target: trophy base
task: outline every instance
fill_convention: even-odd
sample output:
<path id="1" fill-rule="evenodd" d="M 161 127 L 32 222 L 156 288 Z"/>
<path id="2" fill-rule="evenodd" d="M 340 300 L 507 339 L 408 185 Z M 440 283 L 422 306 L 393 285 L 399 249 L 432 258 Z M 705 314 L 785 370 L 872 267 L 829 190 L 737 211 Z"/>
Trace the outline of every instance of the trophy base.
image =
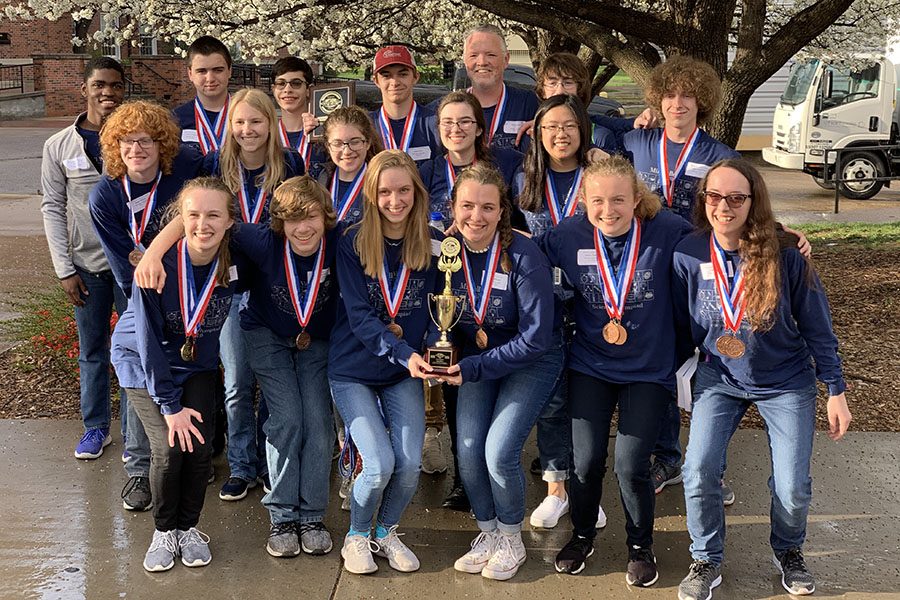
<path id="1" fill-rule="evenodd" d="M 432 346 L 427 348 L 425 359 L 433 368 L 432 374 L 445 375 L 448 373 L 447 369 L 456 363 L 458 358 L 458 352 L 456 347 L 438 347 Z"/>

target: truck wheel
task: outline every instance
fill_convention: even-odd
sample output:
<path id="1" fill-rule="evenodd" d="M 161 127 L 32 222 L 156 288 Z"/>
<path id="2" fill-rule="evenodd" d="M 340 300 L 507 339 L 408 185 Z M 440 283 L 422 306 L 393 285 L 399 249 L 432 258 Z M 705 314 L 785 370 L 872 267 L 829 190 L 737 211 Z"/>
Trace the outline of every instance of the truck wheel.
<path id="1" fill-rule="evenodd" d="M 843 196 L 850 199 L 868 199 L 876 195 L 884 185 L 882 181 L 853 181 L 857 179 L 864 179 L 885 176 L 882 172 L 882 164 L 878 157 L 867 152 L 848 152 L 842 159 L 839 178 L 849 180 L 840 184 L 840 191 Z"/>
<path id="2" fill-rule="evenodd" d="M 834 190 L 835 184 L 831 181 L 826 181 L 822 178 L 814 176 L 812 176 L 815 183 L 820 187 L 827 190 Z"/>

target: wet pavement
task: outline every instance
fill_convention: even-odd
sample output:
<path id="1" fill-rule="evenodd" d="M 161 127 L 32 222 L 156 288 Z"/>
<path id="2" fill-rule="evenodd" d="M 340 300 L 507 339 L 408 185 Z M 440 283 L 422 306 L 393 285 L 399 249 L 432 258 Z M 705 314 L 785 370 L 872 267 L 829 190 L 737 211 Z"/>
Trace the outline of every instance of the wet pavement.
<path id="1" fill-rule="evenodd" d="M 567 517 L 555 530 L 532 530 L 526 521 L 524 536 L 529 558 L 516 577 L 507 583 L 455 572 L 451 563 L 467 550 L 476 530 L 468 515 L 439 508 L 450 477 L 422 475 L 418 492 L 402 521 L 403 539 L 421 559 L 422 569 L 413 575 L 393 572 L 381 558 L 377 574 L 359 577 L 341 570 L 339 542 L 348 525 L 349 513 L 340 511 L 335 478 L 327 521 L 337 546 L 327 557 L 271 558 L 264 549 L 268 523 L 258 487 L 241 502 L 223 502 L 216 496 L 227 469 L 223 457 L 216 458 L 218 481 L 210 486 L 199 528 L 211 537 L 212 564 L 191 570 L 178 563 L 170 572 L 149 574 L 140 566 L 154 527 L 151 514 L 124 511 L 119 494 L 126 477 L 118 456 L 122 448 L 119 437 L 97 461 L 78 461 L 70 454 L 82 430 L 79 421 L 0 421 L 0 505 L 3 517 L 0 532 L 0 598 L 87 599 L 184 597 L 189 598 L 308 598 L 312 599 L 407 598 L 511 598 L 672 599 L 689 563 L 682 486 L 669 487 L 657 497 L 655 545 L 661 579 L 650 589 L 632 589 L 624 583 L 624 521 L 613 474 L 606 475 L 604 507 L 610 519 L 584 572 L 574 577 L 557 574 L 552 566 L 555 553 L 569 538 Z M 818 597 L 883 600 L 900 598 L 900 500 L 896 486 L 899 476 L 897 434 L 852 433 L 839 444 L 817 434 L 813 462 L 814 495 L 805 550 L 810 567 L 818 577 Z M 727 509 L 728 536 L 722 586 L 715 593 L 716 600 L 784 598 L 768 546 L 768 453 L 764 431 L 740 430 L 732 443 L 727 476 L 738 501 Z M 544 488 L 538 477 L 526 475 L 529 510 L 540 502 Z M 525 465 L 536 452 L 532 439 L 525 448 Z"/>

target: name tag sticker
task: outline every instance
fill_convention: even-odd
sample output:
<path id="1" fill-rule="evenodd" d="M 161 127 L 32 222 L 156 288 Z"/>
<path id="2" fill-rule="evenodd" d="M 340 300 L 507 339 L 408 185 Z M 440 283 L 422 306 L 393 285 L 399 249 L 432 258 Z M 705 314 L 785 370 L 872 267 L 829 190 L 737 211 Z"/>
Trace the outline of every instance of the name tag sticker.
<path id="1" fill-rule="evenodd" d="M 330 272 L 330 268 L 324 268 L 322 271 L 322 281 L 325 281 L 328 277 Z M 306 275 L 307 284 L 311 279 L 312 275 L 312 271 L 308 271 Z"/>
<path id="2" fill-rule="evenodd" d="M 182 131 L 181 140 L 184 142 L 190 142 L 199 143 L 199 139 L 197 130 L 193 129 L 183 129 Z"/>
<path id="3" fill-rule="evenodd" d="M 700 268 L 701 276 L 703 280 L 714 280 L 714 275 L 713 266 L 711 262 L 706 263 L 701 263 Z"/>
<path id="4" fill-rule="evenodd" d="M 127 204 L 132 213 L 137 213 L 143 210 L 146 206 L 147 202 L 149 198 L 149 193 L 147 193 L 134 199 Z"/>
<path id="5" fill-rule="evenodd" d="M 503 132 L 509 134 L 517 134 L 520 129 L 525 122 L 526 121 L 517 121 L 509 120 L 504 122 L 503 128 Z"/>
<path id="6" fill-rule="evenodd" d="M 433 239 L 431 241 L 431 251 L 433 256 L 441 256 L 441 241 Z"/>
<path id="7" fill-rule="evenodd" d="M 503 291 L 507 290 L 508 286 L 508 282 L 509 276 L 505 273 L 497 272 L 495 274 L 492 289 L 495 289 Z"/>
<path id="8" fill-rule="evenodd" d="M 577 264 L 580 266 L 596 266 L 596 251 L 592 248 L 584 248 L 578 250 L 577 255 Z"/>
<path id="9" fill-rule="evenodd" d="M 85 170 L 91 168 L 91 166 L 86 156 L 78 156 L 78 157 L 67 159 L 63 161 L 65 168 L 69 170 Z"/>
<path id="10" fill-rule="evenodd" d="M 688 162 L 685 168 L 685 174 L 690 177 L 701 178 L 705 176 L 709 170 L 711 166 L 700 163 Z"/>
<path id="11" fill-rule="evenodd" d="M 238 279 L 238 270 L 236 265 L 231 265 L 229 268 L 229 281 L 237 281 Z"/>
<path id="12" fill-rule="evenodd" d="M 431 148 L 427 146 L 422 146 L 420 147 L 411 147 L 408 151 L 408 155 L 415 161 L 427 160 L 431 158 Z"/>

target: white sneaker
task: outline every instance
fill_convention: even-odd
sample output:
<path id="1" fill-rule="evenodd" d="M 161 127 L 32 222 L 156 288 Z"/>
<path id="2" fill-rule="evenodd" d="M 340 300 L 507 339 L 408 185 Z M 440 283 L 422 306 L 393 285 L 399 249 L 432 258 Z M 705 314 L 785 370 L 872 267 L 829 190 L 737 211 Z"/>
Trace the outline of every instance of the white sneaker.
<path id="1" fill-rule="evenodd" d="M 530 523 L 532 527 L 547 528 L 554 528 L 558 523 L 559 519 L 569 511 L 569 504 L 568 497 L 562 499 L 554 495 L 548 495 L 533 512 L 530 517 Z"/>
<path id="2" fill-rule="evenodd" d="M 431 427 L 427 427 L 425 434 L 422 455 L 421 470 L 428 474 L 441 473 L 447 471 L 447 462 L 443 453 L 441 440 L 442 440 L 441 432 L 437 428 Z"/>
<path id="3" fill-rule="evenodd" d="M 344 560 L 344 568 L 349 572 L 356 574 L 366 574 L 375 572 L 378 568 L 372 555 L 372 550 L 370 541 L 368 537 L 360 535 L 353 535 L 347 534 L 341 551 L 341 555 Z"/>
<path id="4" fill-rule="evenodd" d="M 517 573 L 518 569 L 526 560 L 526 553 L 521 533 L 510 535 L 498 532 L 496 550 L 488 561 L 481 572 L 483 577 L 495 580 L 507 580 L 511 578 Z"/>
<path id="5" fill-rule="evenodd" d="M 596 524 L 596 529 L 600 529 L 604 528 L 607 524 L 607 516 L 604 511 L 601 504 L 601 506 L 598 506 L 598 516 Z"/>
<path id="6" fill-rule="evenodd" d="M 496 550 L 499 534 L 496 530 L 489 532 L 483 531 L 475 538 L 471 544 L 471 550 L 455 561 L 454 566 L 455 570 L 462 572 L 474 574 L 481 573 Z"/>
<path id="7" fill-rule="evenodd" d="M 390 567 L 401 572 L 412 572 L 420 569 L 420 562 L 413 552 L 401 541 L 396 531 L 397 527 L 396 525 L 389 529 L 388 535 L 383 538 L 377 538 L 373 541 L 376 547 L 375 554 L 388 559 Z"/>

